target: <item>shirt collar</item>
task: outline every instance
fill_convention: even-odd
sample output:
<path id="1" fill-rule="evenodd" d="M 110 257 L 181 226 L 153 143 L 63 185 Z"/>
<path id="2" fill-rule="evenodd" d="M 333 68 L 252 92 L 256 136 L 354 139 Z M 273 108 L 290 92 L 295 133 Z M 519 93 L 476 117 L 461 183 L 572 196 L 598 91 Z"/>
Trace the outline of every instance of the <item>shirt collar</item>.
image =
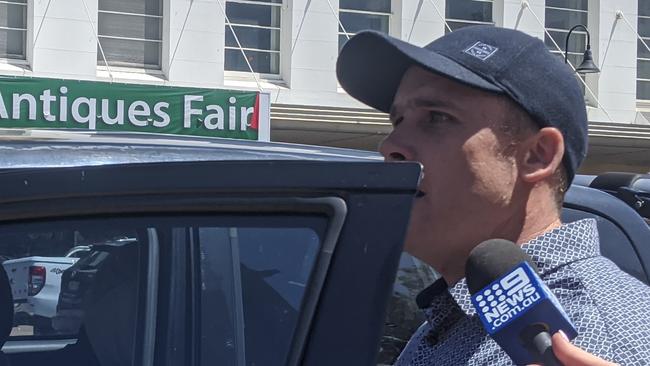
<path id="1" fill-rule="evenodd" d="M 598 230 L 595 219 L 585 219 L 566 224 L 545 233 L 525 243 L 520 247 L 528 254 L 539 269 L 540 277 L 560 267 L 576 261 L 600 255 Z M 443 305 L 448 306 L 452 299 L 463 312 L 472 317 L 476 312 L 471 302 L 471 298 L 464 278 L 451 287 L 441 278 L 420 293 L 417 298 L 418 305 L 429 313 L 436 313 L 440 309 L 432 309 L 433 305 Z M 444 297 L 447 301 L 433 300 L 437 297 Z"/>

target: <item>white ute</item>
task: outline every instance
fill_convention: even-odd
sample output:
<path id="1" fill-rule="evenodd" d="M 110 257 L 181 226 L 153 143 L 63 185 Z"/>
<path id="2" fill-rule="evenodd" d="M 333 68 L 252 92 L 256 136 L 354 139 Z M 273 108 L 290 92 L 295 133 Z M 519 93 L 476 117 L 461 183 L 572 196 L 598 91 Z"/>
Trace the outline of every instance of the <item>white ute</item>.
<path id="1" fill-rule="evenodd" d="M 78 255 L 85 251 L 90 250 L 85 247 L 75 247 L 63 257 L 53 257 L 33 256 L 9 260 L 2 263 L 8 276 L 11 287 L 13 297 L 15 317 L 15 324 L 25 324 L 34 325 L 35 329 L 47 333 L 51 332 L 51 318 L 55 316 L 61 287 L 61 280 L 63 272 L 79 260 Z"/>

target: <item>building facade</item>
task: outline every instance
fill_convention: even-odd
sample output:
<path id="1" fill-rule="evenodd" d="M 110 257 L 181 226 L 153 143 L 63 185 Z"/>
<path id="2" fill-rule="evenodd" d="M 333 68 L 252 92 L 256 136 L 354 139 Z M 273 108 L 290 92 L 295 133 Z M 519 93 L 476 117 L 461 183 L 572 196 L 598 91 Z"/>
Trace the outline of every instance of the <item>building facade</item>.
<path id="1" fill-rule="evenodd" d="M 589 29 L 594 60 L 602 72 L 582 77 L 590 123 L 590 153 L 582 172 L 591 173 L 607 170 L 650 171 L 650 6 L 649 0 L 246 0 L 0 0 L 0 74 L 129 83 L 253 90 L 262 90 L 271 96 L 271 140 L 367 149 L 374 149 L 391 128 L 385 115 L 369 109 L 348 96 L 337 83 L 335 69 L 338 52 L 349 37 L 364 29 L 375 29 L 422 46 L 446 33 L 467 25 L 485 24 L 518 29 L 544 40 L 550 51 L 563 58 L 566 36 L 573 25 L 583 24 Z M 586 33 L 579 29 L 569 39 L 568 59 L 575 66 L 580 62 L 586 45 Z"/>

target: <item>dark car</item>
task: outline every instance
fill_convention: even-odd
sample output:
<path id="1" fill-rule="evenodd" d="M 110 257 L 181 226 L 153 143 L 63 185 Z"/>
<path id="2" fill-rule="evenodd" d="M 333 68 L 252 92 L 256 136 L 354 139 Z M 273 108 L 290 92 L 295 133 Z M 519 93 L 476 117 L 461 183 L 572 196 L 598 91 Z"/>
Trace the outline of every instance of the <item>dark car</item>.
<path id="1" fill-rule="evenodd" d="M 86 246 L 91 250 L 64 277 L 58 303 L 61 331 L 56 336 L 40 337 L 23 324 L 13 323 L 12 333 L 2 349 L 13 365 L 103 365 L 369 365 L 392 362 L 422 318 L 414 302 L 415 294 L 438 277 L 431 268 L 400 251 L 411 205 L 420 177 L 419 163 L 384 163 L 378 154 L 341 149 L 217 139 L 110 133 L 40 132 L 36 135 L 28 131 L 1 138 L 4 158 L 0 164 L 0 243 L 6 235 L 19 244 L 11 248 L 14 256 L 38 246 L 36 232 L 66 238 L 69 249 Z M 564 219 L 597 218 L 604 252 L 627 271 L 647 282 L 650 268 L 649 229 L 638 213 L 621 199 L 600 190 L 575 184 L 567 195 Z M 117 245 L 111 238 L 128 237 L 130 242 Z"/>
<path id="2" fill-rule="evenodd" d="M 27 325 L 14 323 L 12 333 L 2 349 L 13 365 L 292 365 L 375 364 L 384 324 L 385 309 L 393 285 L 411 205 L 421 175 L 419 163 L 385 164 L 378 155 L 350 150 L 205 138 L 174 137 L 139 134 L 37 133 L 2 137 L 3 157 L 0 168 L 0 235 L 16 237 L 18 253 L 36 245 L 35 231 L 70 238 L 67 250 L 123 235 L 135 240 L 127 245 L 93 249 L 63 281 L 58 310 L 80 307 L 81 320 L 54 336 L 40 337 Z"/>

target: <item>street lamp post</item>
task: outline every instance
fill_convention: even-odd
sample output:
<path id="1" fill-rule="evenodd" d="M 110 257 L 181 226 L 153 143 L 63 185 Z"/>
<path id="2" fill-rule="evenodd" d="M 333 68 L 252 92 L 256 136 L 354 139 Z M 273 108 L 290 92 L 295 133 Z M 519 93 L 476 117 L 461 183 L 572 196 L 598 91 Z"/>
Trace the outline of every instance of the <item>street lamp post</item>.
<path id="1" fill-rule="evenodd" d="M 599 69 L 593 61 L 591 50 L 590 41 L 590 34 L 586 26 L 579 24 L 572 27 L 569 31 L 566 37 L 565 42 L 565 49 L 564 53 L 565 63 L 568 63 L 568 49 L 569 39 L 573 31 L 578 28 L 583 28 L 587 35 L 587 39 L 586 50 L 585 50 L 582 63 L 577 67 L 575 71 L 582 74 L 591 73 L 597 73 L 601 71 Z"/>

